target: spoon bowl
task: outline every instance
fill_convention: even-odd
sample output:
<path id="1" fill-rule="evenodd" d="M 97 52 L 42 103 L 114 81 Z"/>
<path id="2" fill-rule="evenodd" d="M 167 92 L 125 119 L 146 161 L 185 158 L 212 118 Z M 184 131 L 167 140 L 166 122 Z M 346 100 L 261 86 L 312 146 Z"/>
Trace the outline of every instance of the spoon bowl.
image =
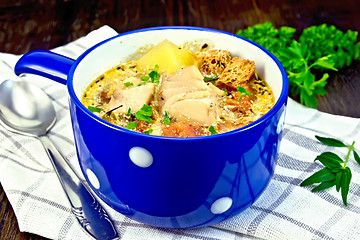
<path id="1" fill-rule="evenodd" d="M 23 81 L 17 81 L 5 80 L 0 86 L 0 120 L 4 123 L 6 127 L 18 133 L 34 136 L 44 135 L 53 126 L 56 121 L 56 113 L 52 103 L 48 96 L 39 88 L 31 84 L 29 84 Z"/>
<path id="2" fill-rule="evenodd" d="M 56 148 L 45 134 L 49 131 L 56 121 L 56 113 L 52 103 L 48 96 L 39 88 L 24 81 L 16 81 L 6 80 L 0 84 L 0 121 L 4 127 L 11 131 L 25 135 L 36 137 L 40 140 L 52 164 L 71 206 L 72 211 L 80 224 L 85 231 L 96 239 L 118 239 L 118 235 L 111 220 L 106 212 L 91 193 L 89 188 L 81 179 Z"/>

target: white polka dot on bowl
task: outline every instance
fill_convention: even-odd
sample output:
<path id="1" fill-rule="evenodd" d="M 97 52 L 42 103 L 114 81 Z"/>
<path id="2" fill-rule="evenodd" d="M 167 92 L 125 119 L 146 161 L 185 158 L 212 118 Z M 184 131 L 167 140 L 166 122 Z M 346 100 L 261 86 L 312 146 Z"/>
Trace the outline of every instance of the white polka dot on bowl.
<path id="1" fill-rule="evenodd" d="M 276 130 L 277 134 L 281 134 L 279 133 L 283 130 L 285 122 L 285 107 L 284 110 L 281 115 L 278 123 L 277 128 Z"/>
<path id="2" fill-rule="evenodd" d="M 152 165 L 153 161 L 153 157 L 151 153 L 147 150 L 141 147 L 134 147 L 130 149 L 129 154 L 130 160 L 136 165 L 143 168 L 146 168 Z"/>
<path id="3" fill-rule="evenodd" d="M 98 189 L 100 188 L 100 183 L 97 177 L 92 170 L 88 169 L 87 168 L 86 173 L 91 185 L 95 188 Z"/>
<path id="4" fill-rule="evenodd" d="M 231 206 L 233 202 L 231 198 L 229 197 L 223 197 L 218 199 L 212 204 L 210 209 L 213 214 L 221 214 L 227 211 Z"/>

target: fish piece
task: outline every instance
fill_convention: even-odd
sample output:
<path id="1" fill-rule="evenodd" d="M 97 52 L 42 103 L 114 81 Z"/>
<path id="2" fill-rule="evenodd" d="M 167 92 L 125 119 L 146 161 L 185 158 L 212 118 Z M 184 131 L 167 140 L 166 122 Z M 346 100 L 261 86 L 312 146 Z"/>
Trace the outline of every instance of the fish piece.
<path id="1" fill-rule="evenodd" d="M 140 110 L 141 107 L 145 104 L 149 104 L 154 94 L 155 90 L 155 83 L 147 83 L 147 84 L 135 87 L 123 89 L 124 88 L 119 88 L 114 91 L 112 97 L 110 101 L 106 107 L 107 111 L 111 111 L 113 109 L 118 108 L 112 112 L 116 113 L 122 113 L 126 114 L 131 107 L 131 113 L 134 113 Z"/>
<path id="2" fill-rule="evenodd" d="M 160 88 L 159 97 L 159 102 L 162 112 L 167 111 L 172 118 L 176 119 L 176 121 L 181 121 L 191 123 L 195 123 L 203 126 L 211 125 L 216 122 L 218 111 L 218 103 L 216 97 L 217 96 L 225 93 L 215 86 L 208 86 L 213 84 L 205 83 L 199 69 L 195 66 L 190 66 L 163 77 Z"/>
<path id="3" fill-rule="evenodd" d="M 175 117 L 179 121 L 187 122 L 192 123 L 198 124 L 202 126 L 210 126 L 216 122 L 217 114 L 217 108 L 214 99 L 206 98 L 200 99 L 186 99 L 178 101 L 173 104 L 169 106 L 168 112 L 170 116 Z"/>

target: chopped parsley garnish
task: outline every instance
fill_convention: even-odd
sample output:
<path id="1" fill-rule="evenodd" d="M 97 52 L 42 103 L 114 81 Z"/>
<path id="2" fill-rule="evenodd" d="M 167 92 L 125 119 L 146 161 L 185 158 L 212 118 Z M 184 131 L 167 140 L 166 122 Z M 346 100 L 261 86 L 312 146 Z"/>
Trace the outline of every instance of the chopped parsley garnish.
<path id="1" fill-rule="evenodd" d="M 214 126 L 210 126 L 209 128 L 209 132 L 214 135 L 217 134 L 217 133 Z"/>
<path id="2" fill-rule="evenodd" d="M 128 109 L 127 116 L 130 116 L 131 114 L 131 108 L 129 107 Z"/>
<path id="3" fill-rule="evenodd" d="M 153 83 L 159 84 L 160 79 L 161 75 L 158 72 L 159 68 L 160 67 L 156 64 L 154 68 L 155 69 L 151 69 L 153 70 L 148 74 L 151 79 Z"/>
<path id="4" fill-rule="evenodd" d="M 144 104 L 140 110 L 135 113 L 135 116 L 138 120 L 143 121 L 150 123 L 153 123 L 153 120 L 149 117 L 152 116 L 153 110 L 152 112 L 152 107 L 148 105 Z"/>
<path id="5" fill-rule="evenodd" d="M 86 107 L 89 109 L 87 110 L 90 110 L 92 112 L 101 112 L 102 109 L 100 108 L 95 107 L 91 106 Z"/>
<path id="6" fill-rule="evenodd" d="M 239 91 L 240 93 L 240 94 L 238 98 L 238 101 L 240 101 L 240 99 L 242 96 L 249 95 L 253 95 L 253 94 L 247 91 L 246 90 L 246 89 L 239 86 L 237 88 L 238 93 Z"/>
<path id="7" fill-rule="evenodd" d="M 148 81 L 150 77 L 146 75 L 145 75 L 141 77 L 141 80 L 147 82 Z"/>
<path id="8" fill-rule="evenodd" d="M 159 84 L 161 76 L 159 72 L 158 73 L 159 67 L 156 63 L 155 68 L 150 70 L 152 71 L 147 75 L 142 76 L 141 79 L 142 81 L 146 82 L 150 82 L 154 83 Z"/>
<path id="9" fill-rule="evenodd" d="M 126 87 L 132 86 L 134 84 L 131 82 L 125 82 L 124 85 Z"/>
<path id="10" fill-rule="evenodd" d="M 165 115 L 163 123 L 165 125 L 170 124 L 170 119 L 168 114 L 166 110 L 165 112 Z"/>
<path id="11" fill-rule="evenodd" d="M 148 105 L 144 104 L 140 110 L 135 113 L 135 118 L 140 121 L 144 121 L 150 123 L 151 123 L 154 121 L 149 117 L 153 115 L 152 107 Z M 136 122 L 129 122 L 129 123 L 126 127 L 126 129 L 133 129 L 137 127 L 138 123 Z M 151 129 L 149 130 L 144 132 L 144 133 L 149 134 L 153 131 Z M 131 107 L 130 109 L 129 107 L 127 115 L 129 116 L 131 111 Z"/>
<path id="12" fill-rule="evenodd" d="M 149 129 L 149 130 L 142 132 L 145 134 L 151 134 L 153 131 L 153 129 Z"/>
<path id="13" fill-rule="evenodd" d="M 129 122 L 127 126 L 126 125 L 126 129 L 127 129 L 131 130 L 136 128 L 137 126 L 137 122 Z"/>
<path id="14" fill-rule="evenodd" d="M 206 81 L 204 82 L 211 81 L 218 79 L 220 77 L 217 75 L 209 77 L 204 77 L 204 79 L 202 80 Z"/>

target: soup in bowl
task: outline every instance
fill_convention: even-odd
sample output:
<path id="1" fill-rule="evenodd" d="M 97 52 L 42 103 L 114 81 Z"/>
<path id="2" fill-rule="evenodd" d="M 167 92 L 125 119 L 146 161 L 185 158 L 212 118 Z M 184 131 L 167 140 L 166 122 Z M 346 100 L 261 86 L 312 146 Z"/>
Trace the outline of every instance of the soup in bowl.
<path id="1" fill-rule="evenodd" d="M 266 188 L 272 178 L 277 160 L 284 122 L 288 87 L 287 76 L 279 61 L 268 51 L 254 43 L 230 33 L 209 29 L 193 27 L 156 27 L 124 33 L 104 41 L 91 48 L 75 60 L 45 50 L 37 50 L 24 55 L 18 62 L 15 68 L 17 74 L 27 73 L 38 74 L 67 85 L 71 118 L 78 160 L 83 173 L 92 190 L 109 206 L 132 219 L 150 225 L 168 228 L 191 228 L 212 225 L 240 213 L 253 204 Z M 207 67 L 218 54 L 225 61 L 219 60 L 218 67 Z M 225 78 L 235 72 L 249 77 Z M 172 48 L 164 45 L 177 46 Z"/>
<path id="2" fill-rule="evenodd" d="M 212 49 L 208 43 L 202 41 L 185 44 L 180 47 L 167 40 L 165 40 L 146 51 L 140 48 L 138 57 L 117 66 L 105 72 L 95 79 L 86 90 L 82 98 L 82 102 L 88 109 L 101 118 L 118 126 L 147 134 L 174 137 L 191 137 L 206 136 L 230 131 L 246 125 L 258 119 L 271 109 L 274 104 L 274 97 L 271 90 L 265 81 L 255 71 L 256 67 L 254 61 L 231 56 L 230 51 Z"/>

